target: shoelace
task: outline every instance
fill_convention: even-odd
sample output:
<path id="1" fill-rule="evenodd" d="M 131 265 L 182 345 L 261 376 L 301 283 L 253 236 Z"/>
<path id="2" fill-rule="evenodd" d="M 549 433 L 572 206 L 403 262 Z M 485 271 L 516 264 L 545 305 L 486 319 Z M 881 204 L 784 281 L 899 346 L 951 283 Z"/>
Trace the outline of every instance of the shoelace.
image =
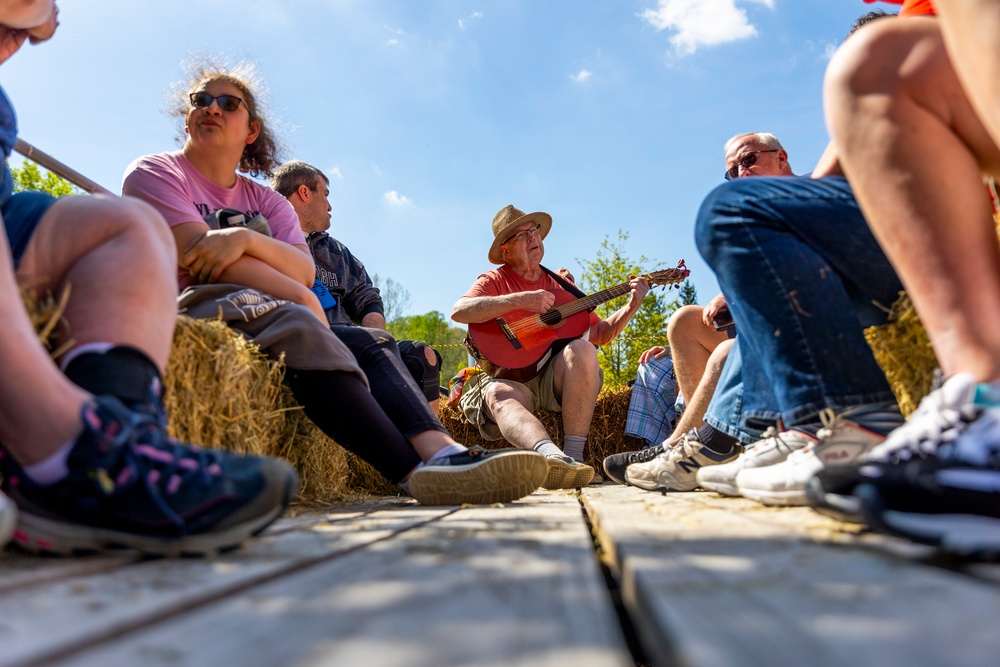
<path id="1" fill-rule="evenodd" d="M 644 463 L 652 460 L 664 452 L 667 449 L 661 445 L 650 447 L 645 449 L 630 453 L 627 459 L 626 458 L 628 464 L 637 463 Z"/>
<path id="2" fill-rule="evenodd" d="M 176 494 L 185 484 L 192 482 L 205 486 L 222 473 L 221 455 L 217 452 L 182 444 L 168 437 L 155 416 L 141 412 L 121 412 L 106 405 L 111 417 L 93 414 L 101 425 L 96 428 L 91 419 L 85 418 L 86 427 L 95 431 L 98 438 L 108 442 L 107 451 L 114 452 L 106 467 L 92 472 L 105 494 L 110 496 L 123 493 L 136 483 L 142 483 L 155 506 L 175 525 L 183 527 L 186 522 L 167 503 L 166 497 Z M 112 479 L 108 473 L 108 468 L 119 470 Z"/>

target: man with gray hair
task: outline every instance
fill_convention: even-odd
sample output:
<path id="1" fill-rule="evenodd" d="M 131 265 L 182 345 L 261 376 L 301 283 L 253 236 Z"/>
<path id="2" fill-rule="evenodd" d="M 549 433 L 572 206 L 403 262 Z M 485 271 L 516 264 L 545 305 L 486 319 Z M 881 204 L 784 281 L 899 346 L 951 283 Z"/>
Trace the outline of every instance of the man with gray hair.
<path id="1" fill-rule="evenodd" d="M 374 285 L 364 266 L 343 243 L 329 235 L 328 230 L 330 226 L 329 179 L 320 169 L 295 159 L 282 165 L 272 174 L 271 187 L 289 200 L 296 212 L 316 265 L 316 279 L 312 289 L 319 299 L 331 327 L 358 326 L 386 331 L 384 305 L 379 290 Z M 400 340 L 397 345 L 404 364 L 436 415 L 439 411 L 441 355 L 426 343 L 420 341 Z"/>

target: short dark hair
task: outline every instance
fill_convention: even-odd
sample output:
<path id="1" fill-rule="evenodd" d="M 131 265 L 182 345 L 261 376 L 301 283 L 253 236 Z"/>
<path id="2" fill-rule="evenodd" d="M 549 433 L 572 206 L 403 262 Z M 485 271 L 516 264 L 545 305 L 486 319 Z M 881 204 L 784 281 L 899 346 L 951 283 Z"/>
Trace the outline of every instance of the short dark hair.
<path id="1" fill-rule="evenodd" d="M 849 37 L 862 27 L 883 18 L 896 16 L 896 14 L 889 13 L 881 9 L 876 9 L 878 10 L 871 11 L 859 17 L 855 22 L 847 36 Z"/>
<path id="2" fill-rule="evenodd" d="M 297 160 L 292 160 L 281 165 L 274 170 L 270 182 L 271 188 L 287 198 L 304 183 L 312 192 L 317 190 L 321 178 L 328 186 L 330 182 L 328 177 L 319 169 L 307 163 Z"/>

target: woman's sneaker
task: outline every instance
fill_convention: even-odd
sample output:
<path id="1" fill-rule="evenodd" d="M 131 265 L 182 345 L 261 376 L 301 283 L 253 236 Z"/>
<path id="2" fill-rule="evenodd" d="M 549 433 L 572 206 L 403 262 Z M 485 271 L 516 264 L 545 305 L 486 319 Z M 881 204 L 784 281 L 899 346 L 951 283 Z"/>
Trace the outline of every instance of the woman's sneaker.
<path id="1" fill-rule="evenodd" d="M 437 458 L 430 461 L 411 474 L 407 486 L 409 494 L 423 505 L 438 505 L 483 504 L 510 502 L 526 496 L 542 486 L 548 471 L 548 465 L 544 456 L 531 450 L 512 448 L 496 450 L 488 450 L 481 447 L 473 447 L 462 453 Z"/>
<path id="2" fill-rule="evenodd" d="M 627 485 L 628 483 L 625 477 L 625 472 L 630 464 L 647 462 L 663 453 L 665 445 L 659 444 L 641 450 L 622 452 L 607 456 L 602 463 L 607 477 L 618 484 Z"/>
<path id="3" fill-rule="evenodd" d="M 234 548 L 272 523 L 293 499 L 298 479 L 293 467 L 278 459 L 245 456 L 183 444 L 169 438 L 155 417 L 128 410 L 116 398 L 101 396 L 86 403 L 81 411 L 84 429 L 67 456 L 68 476 L 48 486 L 33 482 L 14 459 L 0 449 L 0 472 L 4 491 L 20 510 L 13 542 L 28 551 L 64 554 L 118 547 L 130 548 L 152 555 L 207 555 Z"/>
<path id="4" fill-rule="evenodd" d="M 737 476 L 742 470 L 770 466 L 783 462 L 791 454 L 806 447 L 813 440 L 799 431 L 785 431 L 771 435 L 765 434 L 765 438 L 750 447 L 734 461 L 719 465 L 700 468 L 696 474 L 697 483 L 702 487 L 725 496 L 740 496 L 736 481 Z"/>

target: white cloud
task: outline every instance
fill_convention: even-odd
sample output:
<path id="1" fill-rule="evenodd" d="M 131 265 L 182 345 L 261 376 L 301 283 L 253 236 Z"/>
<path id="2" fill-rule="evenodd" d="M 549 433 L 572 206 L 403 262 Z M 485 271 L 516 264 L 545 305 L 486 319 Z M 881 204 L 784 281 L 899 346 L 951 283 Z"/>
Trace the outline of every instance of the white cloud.
<path id="1" fill-rule="evenodd" d="M 582 69 L 577 73 L 569 76 L 572 80 L 577 83 L 582 83 L 589 79 L 592 75 L 592 73 L 586 69 Z"/>
<path id="2" fill-rule="evenodd" d="M 333 180 L 342 180 L 343 176 L 341 170 L 338 165 L 333 167 L 326 170 L 326 175 Z"/>
<path id="3" fill-rule="evenodd" d="M 401 194 L 394 190 L 384 192 L 383 199 L 390 207 L 397 208 L 403 208 L 410 207 L 414 205 L 411 199 Z"/>
<path id="4" fill-rule="evenodd" d="M 458 24 L 459 28 L 464 30 L 470 23 L 474 20 L 480 19 L 482 16 L 481 12 L 475 10 L 472 14 L 465 18 L 458 20 Z"/>
<path id="5" fill-rule="evenodd" d="M 385 45 L 391 47 L 396 46 L 400 44 L 400 40 L 395 38 L 391 38 L 386 41 Z"/>
<path id="6" fill-rule="evenodd" d="M 670 29 L 675 33 L 669 40 L 677 55 L 691 55 L 701 46 L 710 46 L 749 38 L 757 35 L 757 30 L 749 21 L 745 11 L 736 4 L 761 4 L 773 10 L 775 0 L 658 0 L 657 8 L 644 10 L 639 16 L 659 31 Z"/>
<path id="7" fill-rule="evenodd" d="M 824 48 L 824 59 L 828 61 L 832 58 L 838 47 L 838 45 L 834 43 L 827 43 Z"/>
<path id="8" fill-rule="evenodd" d="M 383 173 L 381 169 L 377 164 L 373 163 L 371 164 L 373 172 L 377 177 L 382 177 Z"/>

